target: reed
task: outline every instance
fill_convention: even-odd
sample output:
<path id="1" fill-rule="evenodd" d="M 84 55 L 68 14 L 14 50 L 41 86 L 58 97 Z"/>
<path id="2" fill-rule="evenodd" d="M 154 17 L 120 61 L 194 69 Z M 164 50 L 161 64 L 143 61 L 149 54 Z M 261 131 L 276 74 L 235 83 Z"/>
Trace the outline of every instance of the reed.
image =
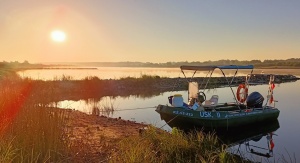
<path id="1" fill-rule="evenodd" d="M 140 79 L 160 79 L 161 77 L 157 75 L 150 75 L 144 74 L 140 74 Z M 163 78 L 164 78 L 164 77 L 163 76 Z"/>
<path id="2" fill-rule="evenodd" d="M 85 77 L 81 80 L 88 81 L 99 81 L 100 80 L 99 77 L 95 76 L 89 76 Z"/>
<path id="3" fill-rule="evenodd" d="M 114 97 L 106 97 L 105 100 L 103 100 L 100 106 L 100 111 L 102 114 L 103 115 L 108 116 L 108 118 L 111 114 L 111 117 L 116 109 L 115 102 L 116 101 L 112 98 Z"/>
<path id="4" fill-rule="evenodd" d="M 67 122 L 68 118 L 68 112 L 62 110 L 37 106 L 32 104 L 38 103 L 39 99 L 37 96 L 32 99 L 31 89 L 32 91 L 32 81 L 28 80 L 21 80 L 14 78 L 8 78 L 0 81 L 1 90 L 0 93 L 0 149 L 0 162 L 64 162 L 68 160 L 68 154 L 69 150 L 67 137 L 64 133 L 64 126 Z"/>
<path id="5" fill-rule="evenodd" d="M 61 76 L 56 76 L 52 79 L 55 81 L 69 81 L 73 80 L 73 77 L 69 75 L 62 74 Z"/>
<path id="6" fill-rule="evenodd" d="M 117 152 L 112 155 L 110 162 L 241 162 L 241 160 L 237 160 L 230 154 L 225 150 L 226 146 L 220 144 L 217 137 L 213 134 L 206 134 L 202 132 L 198 131 L 194 133 L 185 134 L 185 133 L 177 129 L 173 129 L 172 133 L 157 130 L 153 127 L 146 130 L 139 136 L 126 138 L 120 141 Z"/>
<path id="7" fill-rule="evenodd" d="M 131 80 L 138 81 L 150 81 L 163 78 L 167 78 L 165 77 L 161 77 L 157 75 L 150 75 L 144 74 L 140 74 L 140 77 L 133 77 L 129 76 L 125 77 L 122 77 L 118 80 L 129 81 L 133 81 Z"/>
<path id="8" fill-rule="evenodd" d="M 116 110 L 115 101 L 113 97 L 106 97 L 102 98 L 101 102 L 99 102 L 95 99 L 91 99 L 87 100 L 87 103 L 92 103 L 93 105 L 93 106 L 90 113 L 93 115 L 98 115 L 96 116 L 102 115 L 100 116 L 105 116 L 109 117 L 113 115 L 115 110 Z"/>

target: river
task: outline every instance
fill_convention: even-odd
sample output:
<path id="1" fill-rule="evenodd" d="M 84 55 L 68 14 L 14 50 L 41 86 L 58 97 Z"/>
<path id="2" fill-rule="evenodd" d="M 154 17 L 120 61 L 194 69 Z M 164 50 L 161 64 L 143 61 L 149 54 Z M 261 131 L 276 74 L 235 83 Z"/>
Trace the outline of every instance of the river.
<path id="1" fill-rule="evenodd" d="M 91 76 L 95 76 L 101 79 L 119 79 L 125 77 L 133 77 L 137 78 L 143 75 L 153 75 L 163 77 L 174 78 L 179 77 L 183 77 L 183 76 L 179 68 L 145 68 L 123 67 L 93 67 L 93 69 L 90 67 L 79 67 L 82 69 L 64 69 L 60 68 L 54 69 L 39 69 L 19 71 L 18 73 L 21 77 L 25 78 L 27 77 L 36 80 L 36 79 L 41 80 L 56 80 L 66 76 L 70 77 L 75 80 L 80 80 L 86 77 Z M 299 69 L 277 69 L 274 73 L 274 69 L 254 69 L 254 73 L 264 73 L 269 74 L 267 73 L 284 74 L 291 74 L 295 75 L 300 76 L 300 72 Z M 218 76 L 222 76 L 221 72 L 216 70 L 215 75 Z M 206 73 L 201 72 L 197 75 L 205 77 Z M 235 71 L 228 71 L 227 74 L 229 75 L 233 75 Z M 243 72 L 249 73 L 249 71 L 245 71 L 239 70 Z M 187 75 L 191 75 L 191 72 L 188 72 Z"/>

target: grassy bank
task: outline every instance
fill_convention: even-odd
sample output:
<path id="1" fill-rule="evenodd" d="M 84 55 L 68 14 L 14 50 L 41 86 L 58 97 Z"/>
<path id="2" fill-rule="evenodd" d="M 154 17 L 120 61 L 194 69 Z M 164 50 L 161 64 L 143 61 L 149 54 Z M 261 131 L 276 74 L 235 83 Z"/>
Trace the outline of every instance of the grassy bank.
<path id="1" fill-rule="evenodd" d="M 161 163 L 168 162 L 208 162 L 223 163 L 228 162 L 232 163 L 237 162 L 249 162 L 237 157 L 230 154 L 225 150 L 226 146 L 221 144 L 218 139 L 214 134 L 205 134 L 199 131 L 194 133 L 186 134 L 179 130 L 173 129 L 171 133 L 160 131 L 153 127 L 148 128 L 150 129 L 144 131 L 140 136 L 126 138 L 120 141 L 118 148 L 119 150 L 112 155 L 110 162 L 163 162 Z"/>
<path id="2" fill-rule="evenodd" d="M 68 140 L 64 132 L 64 126 L 68 117 L 67 113 L 56 109 L 51 109 L 44 107 L 39 107 L 33 103 L 40 101 L 38 98 L 32 99 L 32 94 L 33 85 L 30 80 L 23 80 L 10 76 L 1 79 L 0 84 L 1 88 L 0 93 L 0 162 L 54 162 L 66 160 L 68 159 Z"/>

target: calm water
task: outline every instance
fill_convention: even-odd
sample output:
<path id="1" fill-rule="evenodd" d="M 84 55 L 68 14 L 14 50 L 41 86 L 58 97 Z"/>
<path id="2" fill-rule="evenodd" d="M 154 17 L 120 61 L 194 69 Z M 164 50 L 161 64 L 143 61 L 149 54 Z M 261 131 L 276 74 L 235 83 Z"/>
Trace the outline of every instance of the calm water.
<path id="1" fill-rule="evenodd" d="M 140 77 L 144 74 L 151 75 L 156 75 L 166 77 L 177 77 L 182 74 L 180 74 L 180 70 L 177 68 L 138 68 L 118 67 L 97 67 L 97 69 L 48 69 L 30 70 L 20 71 L 19 74 L 22 77 L 28 77 L 34 79 L 48 80 L 52 80 L 56 78 L 58 78 L 58 79 L 64 75 L 66 76 L 70 76 L 74 79 L 82 79 L 88 76 L 95 76 L 101 79 L 118 79 L 124 77 Z"/>
<path id="2" fill-rule="evenodd" d="M 150 75 L 157 75 L 163 77 L 168 77 L 172 78 L 177 77 L 183 77 L 183 76 L 179 68 L 140 68 L 118 67 L 95 67 L 98 69 L 48 69 L 28 70 L 17 72 L 22 77 L 26 77 L 34 79 L 45 80 L 50 80 L 59 79 L 63 76 L 70 76 L 74 79 L 78 79 L 79 80 L 83 79 L 88 76 L 95 76 L 101 79 L 118 79 L 124 77 L 140 77 L 145 74 Z M 265 73 L 288 74 L 292 74 L 300 76 L 300 71 L 296 69 L 282 69 L 275 72 L 271 69 L 255 69 L 253 73 L 259 73 L 263 72 Z M 216 70 L 214 74 L 217 76 L 222 76 L 220 71 Z M 235 73 L 232 71 L 227 71 L 226 74 L 228 75 L 232 75 Z M 204 73 L 197 73 L 197 76 L 205 76 L 206 72 Z M 239 70 L 245 74 L 250 73 L 247 71 Z M 191 71 L 189 74 L 187 71 L 187 75 L 191 75 Z"/>
<path id="3" fill-rule="evenodd" d="M 300 162 L 300 143 L 297 138 L 300 138 L 300 109 L 298 105 L 300 84 L 300 80 L 295 82 L 276 84 L 274 92 L 274 99 L 279 101 L 275 104 L 281 111 L 278 120 L 279 126 L 270 126 L 263 124 L 259 126 L 255 126 L 240 132 L 234 133 L 238 136 L 245 134 L 250 136 L 259 135 L 261 131 L 269 133 L 274 130 L 273 135 L 273 139 L 274 147 L 273 152 L 274 156 L 268 159 L 264 157 L 254 155 L 249 153 L 249 149 L 244 145 L 236 145 L 229 149 L 233 152 L 241 154 L 248 158 L 254 159 L 258 161 L 266 162 L 270 161 L 283 162 L 283 157 L 287 162 L 291 162 L 290 158 L 295 162 Z M 87 101 L 82 100 L 76 101 L 62 101 L 56 104 L 60 107 L 65 108 L 69 108 L 79 110 L 88 113 L 92 113 L 92 107 L 96 106 L 100 107 L 113 105 L 115 110 L 116 111 L 104 113 L 104 115 L 112 117 L 120 117 L 123 119 L 152 124 L 160 128 L 167 130 L 171 130 L 171 127 L 167 125 L 165 121 L 161 120 L 160 115 L 155 110 L 155 105 L 168 103 L 168 96 L 179 93 L 183 95 L 183 97 L 187 97 L 187 91 L 180 91 L 178 92 L 166 92 L 159 95 L 148 98 L 134 96 L 124 97 L 104 97 L 100 100 L 91 99 Z M 156 75 L 170 77 L 178 77 L 179 73 L 179 69 L 155 69 L 121 68 L 107 68 L 107 73 L 102 70 L 70 70 L 68 75 L 79 73 L 73 78 L 89 76 L 96 76 L 97 73 L 102 78 L 115 78 L 124 77 L 124 70 L 130 70 L 125 76 L 134 76 L 138 77 L 142 74 Z M 254 138 L 248 142 L 255 151 L 261 151 L 262 153 L 266 153 L 269 151 L 260 148 L 268 148 L 268 144 L 267 133 Z M 206 94 L 208 98 L 214 94 L 218 94 L 220 103 L 229 101 L 233 101 L 233 97 L 229 88 L 219 88 L 210 90 Z M 59 76 L 62 70 L 46 70 L 51 76 L 43 76 L 44 70 L 29 70 L 24 72 L 18 72 L 22 75 L 34 78 L 35 73 L 40 73 L 39 79 L 53 79 L 53 75 L 55 74 Z M 248 92 L 259 91 L 264 97 L 267 95 L 268 87 L 267 85 L 259 85 L 255 86 L 251 86 Z M 286 74 L 294 74 L 299 76 L 299 70 L 281 70 L 271 73 Z M 266 74 L 270 70 L 263 70 Z M 257 70 L 261 72 L 262 70 Z"/>

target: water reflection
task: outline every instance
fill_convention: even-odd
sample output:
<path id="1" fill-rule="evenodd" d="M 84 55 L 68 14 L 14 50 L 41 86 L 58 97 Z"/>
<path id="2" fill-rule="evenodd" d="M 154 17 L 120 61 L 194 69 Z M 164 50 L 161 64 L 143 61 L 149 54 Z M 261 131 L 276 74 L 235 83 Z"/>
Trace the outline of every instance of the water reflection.
<path id="1" fill-rule="evenodd" d="M 229 145 L 229 149 L 228 149 L 231 153 L 236 154 L 244 158 L 247 158 L 254 161 L 265 162 L 270 162 L 269 158 L 273 157 L 274 150 L 276 150 L 275 143 L 276 145 L 275 137 L 277 137 L 276 131 L 280 128 L 278 120 L 263 124 L 258 124 L 250 126 L 246 126 L 242 128 L 235 129 L 231 131 L 227 132 L 218 132 L 217 134 L 222 141 Z"/>
<path id="2" fill-rule="evenodd" d="M 252 140 L 256 140 L 257 141 L 262 137 L 268 134 L 269 133 L 273 132 L 280 128 L 280 126 L 278 120 L 276 120 L 271 122 L 260 124 L 262 123 L 244 126 L 236 128 L 230 128 L 221 130 L 217 130 L 216 132 L 219 137 L 224 143 L 232 146 L 235 144 L 240 144 L 246 141 Z"/>
<path id="3" fill-rule="evenodd" d="M 36 80 L 52 80 L 59 79 L 64 76 L 71 76 L 72 79 L 79 80 L 83 79 L 89 76 L 95 76 L 101 79 L 119 79 L 125 77 L 141 77 L 141 75 L 153 75 L 163 77 L 175 78 L 179 77 L 183 77 L 181 73 L 179 68 L 145 68 L 123 67 L 96 67 L 96 69 L 41 69 L 29 70 L 19 71 L 18 74 L 23 78 L 30 78 Z M 255 69 L 253 73 L 257 73 L 258 74 L 262 72 L 266 74 L 272 73 L 273 74 L 293 74 L 300 77 L 300 72 L 296 69 L 276 69 L 274 72 L 274 69 Z M 234 75 L 234 71 L 227 70 L 226 73 L 230 76 Z M 222 73 L 218 70 L 216 70 L 216 76 L 222 76 Z M 243 75 L 250 73 L 242 70 L 238 71 Z M 202 73 L 200 72 L 199 76 L 205 77 L 207 73 Z M 186 72 L 190 75 L 191 72 Z"/>
<path id="4" fill-rule="evenodd" d="M 102 116 L 112 117 L 116 108 L 115 99 L 114 97 L 106 96 L 105 97 L 97 98 L 91 98 L 83 100 L 74 101 L 70 100 L 66 100 L 57 102 L 48 103 L 47 106 L 50 107 L 55 107 L 67 109 L 73 109 L 81 111 L 86 113 L 89 114 L 95 115 Z"/>

